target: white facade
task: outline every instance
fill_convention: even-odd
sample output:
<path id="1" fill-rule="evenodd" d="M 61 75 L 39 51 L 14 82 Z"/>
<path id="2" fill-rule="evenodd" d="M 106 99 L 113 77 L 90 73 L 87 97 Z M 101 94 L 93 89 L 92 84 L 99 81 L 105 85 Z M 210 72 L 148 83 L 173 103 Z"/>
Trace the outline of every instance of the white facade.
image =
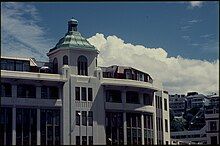
<path id="1" fill-rule="evenodd" d="M 162 83 L 154 79 L 150 82 L 150 75 L 143 73 L 147 80 L 139 81 L 132 75 L 131 79 L 113 77 L 109 78 L 103 77 L 103 72 L 101 68 L 97 66 L 97 57 L 99 52 L 80 35 L 77 31 L 77 20 L 70 20 L 69 25 L 68 32 L 48 54 L 49 60 L 48 66 L 56 73 L 43 73 L 38 71 L 39 67 L 37 62 L 31 59 L 13 58 L 2 57 L 1 62 L 3 66 L 1 70 L 2 93 L 1 98 L 1 117 L 12 119 L 8 125 L 4 119 L 1 125 L 4 129 L 0 133 L 4 133 L 0 144 L 48 144 L 124 144 L 165 144 L 170 144 L 169 104 L 168 93 L 163 90 Z M 20 117 L 26 118 L 29 117 L 31 122 L 20 120 Z M 29 135 L 25 136 L 27 130 L 31 131 Z M 15 67 L 10 66 L 12 59 Z M 18 68 L 23 60 L 23 67 Z M 31 128 L 28 129 L 25 125 L 29 124 Z M 133 69 L 128 71 L 141 72 Z M 30 65 L 25 67 L 25 61 Z M 115 125 L 115 116 L 118 121 Z M 58 96 L 53 99 L 52 96 Z"/>

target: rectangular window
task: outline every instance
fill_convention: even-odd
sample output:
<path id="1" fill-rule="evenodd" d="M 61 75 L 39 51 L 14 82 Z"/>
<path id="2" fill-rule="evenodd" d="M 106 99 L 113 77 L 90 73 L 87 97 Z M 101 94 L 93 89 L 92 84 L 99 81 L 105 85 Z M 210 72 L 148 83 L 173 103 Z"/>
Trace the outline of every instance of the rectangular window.
<path id="1" fill-rule="evenodd" d="M 121 103 L 122 102 L 121 95 L 121 91 L 119 90 L 106 90 L 106 102 L 112 102 Z"/>
<path id="2" fill-rule="evenodd" d="M 1 83 L 1 88 L 0 93 L 1 97 L 12 97 L 12 88 L 11 84 L 7 83 Z"/>
<path id="3" fill-rule="evenodd" d="M 82 101 L 86 101 L 86 88 L 84 87 L 81 88 L 82 98 L 81 96 Z"/>
<path id="4" fill-rule="evenodd" d="M 80 87 L 75 87 L 75 100 L 80 100 Z"/>
<path id="5" fill-rule="evenodd" d="M 37 122 L 36 124 L 37 118 L 36 109 L 21 108 L 17 108 L 16 111 L 16 144 L 19 145 L 36 145 L 37 141 L 37 134 L 36 136 L 37 130 Z"/>
<path id="6" fill-rule="evenodd" d="M 162 109 L 162 97 L 159 97 L 160 101 L 160 109 Z"/>
<path id="7" fill-rule="evenodd" d="M 89 126 L 93 126 L 93 113 L 94 112 L 90 111 L 88 113 L 88 124 Z"/>
<path id="8" fill-rule="evenodd" d="M 82 111 L 82 124 L 83 126 L 87 126 L 87 112 L 86 111 Z"/>
<path id="9" fill-rule="evenodd" d="M 217 146 L 217 136 L 211 136 L 211 145 L 215 145 L 216 144 Z"/>
<path id="10" fill-rule="evenodd" d="M 75 115 L 76 119 L 75 117 L 76 121 L 76 125 L 80 126 L 80 115 L 81 115 L 80 111 L 76 111 Z"/>
<path id="11" fill-rule="evenodd" d="M 59 97 L 59 91 L 58 87 L 54 86 L 50 86 L 49 89 L 49 98 L 52 99 L 58 99 Z"/>
<path id="12" fill-rule="evenodd" d="M 80 145 L 80 136 L 76 136 L 76 145 Z"/>
<path id="13" fill-rule="evenodd" d="M 82 145 L 87 145 L 87 136 L 82 136 Z"/>
<path id="14" fill-rule="evenodd" d="M 59 97 L 59 89 L 55 86 L 42 86 L 41 89 L 41 98 L 46 99 L 58 99 Z"/>
<path id="15" fill-rule="evenodd" d="M 169 120 L 165 119 L 165 132 L 168 132 L 168 121 Z"/>
<path id="16" fill-rule="evenodd" d="M 60 128 L 60 110 L 56 109 L 41 109 L 40 118 L 41 118 L 40 125 L 41 141 L 41 145 L 60 145 L 60 133 L 61 135 Z"/>
<path id="17" fill-rule="evenodd" d="M 140 103 L 139 98 L 138 92 L 132 91 L 127 91 L 126 94 L 126 103 L 140 104 L 138 103 Z"/>
<path id="18" fill-rule="evenodd" d="M 17 88 L 17 94 L 18 98 L 36 98 L 36 87 L 33 85 L 27 85 L 21 84 L 23 85 L 18 85 Z"/>
<path id="19" fill-rule="evenodd" d="M 122 145 L 123 143 L 123 138 L 124 140 L 123 133 L 123 114 L 119 112 L 106 112 L 106 128 L 105 126 L 106 130 L 106 141 L 107 145 L 112 144 L 114 144 L 118 145 L 116 144 Z"/>
<path id="20" fill-rule="evenodd" d="M 217 125 L 216 121 L 211 121 L 210 124 L 210 131 L 217 131 Z"/>
<path id="21" fill-rule="evenodd" d="M 89 145 L 93 145 L 93 136 L 89 136 Z"/>
<path id="22" fill-rule="evenodd" d="M 144 93 L 143 96 L 143 101 L 144 105 L 153 105 L 153 97 L 149 94 Z"/>
<path id="23" fill-rule="evenodd" d="M 22 61 L 17 60 L 16 62 L 15 60 L 16 64 L 16 71 L 23 71 L 23 65 Z"/>
<path id="24" fill-rule="evenodd" d="M 1 107 L 0 110 L 0 145 L 12 145 L 12 108 Z"/>
<path id="25" fill-rule="evenodd" d="M 88 88 L 88 101 L 92 101 L 93 99 L 93 95 L 92 88 Z"/>
<path id="26" fill-rule="evenodd" d="M 167 99 L 164 99 L 164 108 L 167 112 Z"/>

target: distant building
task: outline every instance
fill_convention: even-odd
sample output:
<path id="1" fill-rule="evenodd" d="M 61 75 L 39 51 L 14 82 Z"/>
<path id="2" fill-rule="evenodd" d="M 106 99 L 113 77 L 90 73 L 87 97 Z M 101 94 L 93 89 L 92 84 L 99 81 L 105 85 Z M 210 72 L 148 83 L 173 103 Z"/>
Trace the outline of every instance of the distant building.
<path id="1" fill-rule="evenodd" d="M 189 92 L 186 97 L 181 98 L 181 96 L 174 95 L 170 95 L 170 103 L 171 111 L 176 111 L 177 107 L 175 103 L 181 107 L 181 111 L 185 111 L 184 112 L 181 116 L 180 112 L 173 112 L 174 116 L 174 120 L 175 119 L 181 118 L 186 120 L 185 121 L 184 125 L 182 125 L 183 129 L 179 128 L 180 130 L 176 131 L 172 131 L 172 128 L 171 131 L 171 137 L 172 139 L 176 139 L 180 141 L 185 141 L 185 140 L 199 144 L 219 144 L 219 95 L 214 95 L 206 96 L 202 94 L 198 94 L 197 92 Z M 185 101 L 185 104 L 179 104 L 180 101 Z M 171 123 L 173 123 L 172 120 Z"/>
<path id="2" fill-rule="evenodd" d="M 170 134 L 169 107 L 168 92 L 164 91 L 161 82 L 154 79 L 147 73 L 130 67 L 124 67 L 115 65 L 108 67 L 97 67 L 97 60 L 99 51 L 86 40 L 77 30 L 78 20 L 71 19 L 68 23 L 68 31 L 59 41 L 47 54 L 49 58 L 49 62 L 41 62 L 31 58 L 7 57 L 1 57 L 1 93 L 0 124 L 0 145 L 80 145 L 129 144 L 147 145 L 158 144 L 170 144 Z"/>
<path id="3" fill-rule="evenodd" d="M 185 100 L 186 99 L 185 95 L 181 94 L 183 95 L 174 94 L 176 95 L 169 95 L 169 98 L 170 108 L 172 111 L 174 116 L 182 116 L 185 111 L 185 103 L 186 105 Z"/>

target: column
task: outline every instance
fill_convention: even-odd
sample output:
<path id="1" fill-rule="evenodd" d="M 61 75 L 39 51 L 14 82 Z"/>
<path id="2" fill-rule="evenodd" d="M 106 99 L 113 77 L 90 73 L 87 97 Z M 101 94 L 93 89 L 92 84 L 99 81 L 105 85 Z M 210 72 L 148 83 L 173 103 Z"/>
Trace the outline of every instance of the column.
<path id="1" fill-rule="evenodd" d="M 123 112 L 123 122 L 124 136 L 124 145 L 127 145 L 127 127 L 126 116 L 126 112 Z"/>
<path id="2" fill-rule="evenodd" d="M 41 88 L 42 87 L 38 86 L 36 88 L 36 98 L 39 99 L 41 98 Z"/>
<path id="3" fill-rule="evenodd" d="M 40 120 L 41 122 L 40 117 L 40 109 L 37 109 L 37 145 L 40 145 L 41 143 L 41 139 L 40 126 Z"/>
<path id="4" fill-rule="evenodd" d="M 17 98 L 17 85 L 12 85 L 12 98 Z"/>
<path id="5" fill-rule="evenodd" d="M 16 109 L 14 106 L 12 109 L 12 145 L 16 145 Z"/>
<path id="6" fill-rule="evenodd" d="M 145 115 L 141 114 L 141 126 L 142 140 L 142 145 L 144 145 L 144 116 Z"/>
<path id="7" fill-rule="evenodd" d="M 156 120 L 156 108 L 155 111 L 153 115 L 153 125 L 154 139 L 154 145 L 158 144 L 157 143 L 157 134 L 156 123 L 157 125 Z"/>
<path id="8" fill-rule="evenodd" d="M 16 113 L 15 102 L 12 109 L 12 145 L 16 145 Z M 16 97 L 17 99 L 17 85 L 12 85 L 12 97 L 14 101 Z"/>

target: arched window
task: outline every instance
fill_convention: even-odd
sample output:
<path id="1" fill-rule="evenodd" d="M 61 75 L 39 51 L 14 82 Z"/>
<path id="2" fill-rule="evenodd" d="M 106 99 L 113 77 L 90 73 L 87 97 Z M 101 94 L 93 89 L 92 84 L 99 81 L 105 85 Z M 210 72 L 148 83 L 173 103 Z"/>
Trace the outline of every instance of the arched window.
<path id="1" fill-rule="evenodd" d="M 88 75 L 88 71 L 87 58 L 85 56 L 81 55 L 81 57 L 80 55 L 77 62 L 78 70 L 78 75 L 83 75 L 87 76 Z"/>
<path id="2" fill-rule="evenodd" d="M 53 73 L 58 73 L 58 63 L 57 58 L 54 58 L 53 63 Z"/>
<path id="3" fill-rule="evenodd" d="M 64 56 L 63 57 L 63 65 L 68 65 L 68 56 L 66 55 Z"/>

